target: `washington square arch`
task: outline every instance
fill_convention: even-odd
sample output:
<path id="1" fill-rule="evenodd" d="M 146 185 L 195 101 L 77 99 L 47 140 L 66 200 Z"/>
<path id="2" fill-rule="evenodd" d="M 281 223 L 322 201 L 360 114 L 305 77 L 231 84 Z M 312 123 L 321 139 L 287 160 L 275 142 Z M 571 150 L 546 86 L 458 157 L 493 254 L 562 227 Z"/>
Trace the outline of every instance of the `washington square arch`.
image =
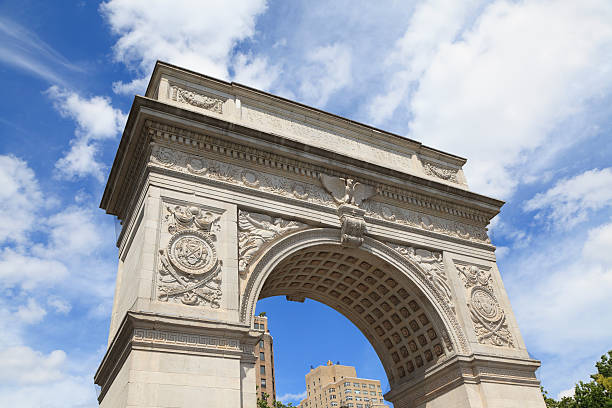
<path id="1" fill-rule="evenodd" d="M 375 350 L 385 370 L 390 387 L 384 398 L 398 407 L 545 407 L 534 372 L 540 364 L 529 357 L 496 265 L 495 252 L 485 228 L 504 203 L 469 190 L 462 168 L 466 160 L 399 136 L 234 83 L 224 82 L 158 61 L 144 97 L 135 97 L 100 206 L 123 223 L 118 239 L 119 263 L 107 351 L 95 376 L 101 407 L 256 407 L 254 347 L 263 333 L 252 325 L 256 300 L 280 295 L 298 303 L 310 298 L 334 308 L 359 328 Z"/>

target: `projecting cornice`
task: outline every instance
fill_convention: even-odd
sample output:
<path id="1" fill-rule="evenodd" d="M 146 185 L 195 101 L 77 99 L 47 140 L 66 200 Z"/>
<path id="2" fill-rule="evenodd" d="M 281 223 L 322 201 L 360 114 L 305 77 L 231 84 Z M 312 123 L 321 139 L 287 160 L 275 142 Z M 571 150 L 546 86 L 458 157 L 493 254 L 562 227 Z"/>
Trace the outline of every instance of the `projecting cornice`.
<path id="1" fill-rule="evenodd" d="M 406 201 L 411 194 L 424 194 L 431 198 L 426 205 L 436 209 L 444 202 L 465 207 L 467 213 L 475 211 L 481 213 L 476 219 L 468 215 L 469 218 L 485 223 L 498 213 L 503 201 L 494 199 L 443 183 L 362 161 L 346 155 L 342 155 L 269 133 L 232 123 L 222 119 L 202 114 L 147 98 L 136 96 L 128 120 L 109 178 L 101 204 L 107 212 L 124 218 L 119 199 L 138 181 L 133 177 L 144 174 L 140 171 L 145 165 L 152 134 L 145 131 L 146 120 L 159 124 L 166 123 L 173 129 L 169 134 L 174 134 L 179 145 L 185 138 L 191 141 L 215 139 L 225 152 L 229 147 L 235 153 L 261 150 L 263 155 L 275 160 L 282 159 L 305 170 L 312 169 L 318 172 L 322 170 L 338 175 L 350 175 L 349 169 L 354 169 L 360 173 L 385 182 L 388 187 L 381 190 L 381 194 L 400 201 Z"/>

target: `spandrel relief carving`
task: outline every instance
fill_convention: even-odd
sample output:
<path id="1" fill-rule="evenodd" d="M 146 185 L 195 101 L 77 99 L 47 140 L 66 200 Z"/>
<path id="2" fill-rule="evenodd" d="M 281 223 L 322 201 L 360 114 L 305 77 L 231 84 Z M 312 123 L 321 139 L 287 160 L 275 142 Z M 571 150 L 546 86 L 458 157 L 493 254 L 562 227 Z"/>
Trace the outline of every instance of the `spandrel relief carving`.
<path id="1" fill-rule="evenodd" d="M 242 278 L 246 277 L 250 263 L 260 252 L 264 245 L 292 232 L 300 229 L 307 228 L 306 224 L 295 221 L 289 221 L 278 217 L 274 218 L 263 214 L 251 213 L 240 210 L 238 219 L 239 271 Z"/>
<path id="2" fill-rule="evenodd" d="M 513 337 L 509 329 L 504 311 L 495 296 L 493 288 L 493 280 L 491 274 L 490 269 L 476 265 L 459 263 L 455 262 L 455 266 L 464 282 L 468 299 L 468 308 L 470 312 L 470 317 L 474 324 L 475 331 L 479 343 L 484 344 L 490 344 L 496 346 L 514 347 Z"/>
<path id="3" fill-rule="evenodd" d="M 419 265 L 421 269 L 419 271 L 424 277 L 439 294 L 450 309 L 455 313 L 455 308 L 452 293 L 448 282 L 448 278 L 444 270 L 444 265 L 442 257 L 442 253 L 433 251 L 394 244 L 389 245 L 397 251 L 403 256 Z"/>
<path id="4" fill-rule="evenodd" d="M 213 308 L 219 308 L 222 294 L 221 287 L 221 260 L 217 257 L 216 246 L 216 234 L 219 230 L 218 220 L 219 216 L 194 206 L 167 205 L 164 210 L 165 214 L 163 221 L 170 235 L 167 245 L 159 250 L 160 256 L 160 264 L 158 269 L 157 292 L 157 300 L 164 302 L 170 302 L 193 306 L 207 305 Z"/>

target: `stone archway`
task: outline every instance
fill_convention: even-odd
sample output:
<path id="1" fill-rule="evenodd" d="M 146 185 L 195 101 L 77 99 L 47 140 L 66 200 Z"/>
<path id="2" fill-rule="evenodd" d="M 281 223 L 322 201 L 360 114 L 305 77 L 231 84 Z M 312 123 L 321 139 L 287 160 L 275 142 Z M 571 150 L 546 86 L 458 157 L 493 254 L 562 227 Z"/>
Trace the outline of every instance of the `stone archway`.
<path id="1" fill-rule="evenodd" d="M 466 347 L 464 335 L 447 303 L 419 265 L 385 244 L 369 238 L 358 248 L 346 248 L 339 244 L 338 230 L 328 229 L 309 229 L 288 235 L 265 250 L 260 259 L 255 261 L 245 289 L 241 310 L 241 318 L 251 323 L 256 300 L 271 296 L 285 296 L 292 300 L 301 301 L 307 297 L 330 306 L 345 316 L 359 328 L 375 349 L 385 369 L 391 386 L 422 374 L 425 369 L 445 360 Z"/>
<path id="2" fill-rule="evenodd" d="M 253 307 L 260 297 L 283 295 L 297 301 L 308 297 L 331 306 L 351 320 L 369 340 L 381 359 L 392 389 L 384 396 L 397 407 L 544 407 L 535 372 L 540 363 L 529 358 L 501 280 L 486 226 L 504 202 L 469 191 L 462 169 L 464 159 L 367 126 L 232 83 L 226 83 L 158 61 L 145 96 L 135 98 L 100 207 L 121 220 L 117 282 L 106 354 L 95 376 L 102 407 L 190 407 L 199 400 L 209 407 L 255 407 L 255 347 L 262 333 L 252 328 Z"/>

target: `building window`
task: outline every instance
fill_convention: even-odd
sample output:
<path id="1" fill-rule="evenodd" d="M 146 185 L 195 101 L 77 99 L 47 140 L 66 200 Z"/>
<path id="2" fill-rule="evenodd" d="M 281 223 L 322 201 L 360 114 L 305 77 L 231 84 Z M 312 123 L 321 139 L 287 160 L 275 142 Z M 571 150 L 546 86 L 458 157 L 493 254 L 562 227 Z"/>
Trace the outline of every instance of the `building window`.
<path id="1" fill-rule="evenodd" d="M 355 394 L 359 394 L 362 392 L 359 390 L 355 390 Z"/>
<path id="2" fill-rule="evenodd" d="M 346 387 L 350 387 L 351 382 L 350 384 L 350 382 L 345 382 L 344 385 Z"/>
<path id="3" fill-rule="evenodd" d="M 377 392 L 372 391 L 370 391 L 370 395 L 374 395 L 375 397 L 376 393 Z"/>
<path id="4" fill-rule="evenodd" d="M 357 383 L 353 383 L 354 388 L 355 387 L 359 387 L 359 384 Z"/>
<path id="5" fill-rule="evenodd" d="M 260 340 L 259 345 L 260 348 L 264 348 L 264 340 Z"/>
<path id="6" fill-rule="evenodd" d="M 331 392 L 335 392 L 335 388 L 331 388 L 327 391 Z"/>
<path id="7" fill-rule="evenodd" d="M 369 388 L 374 389 L 375 387 L 375 385 L 374 384 L 370 384 L 369 387 Z"/>
<path id="8" fill-rule="evenodd" d="M 362 384 L 362 388 L 367 388 L 367 384 Z"/>
<path id="9" fill-rule="evenodd" d="M 265 375 L 265 367 L 266 366 L 262 365 L 260 367 L 260 374 Z"/>
<path id="10" fill-rule="evenodd" d="M 348 401 L 349 400 L 353 400 L 353 396 L 347 396 L 344 398 Z"/>
<path id="11" fill-rule="evenodd" d="M 351 389 L 347 389 L 346 388 L 345 393 L 349 394 L 347 393 L 352 393 L 352 390 Z"/>
<path id="12" fill-rule="evenodd" d="M 354 404 L 353 403 L 349 403 L 348 406 L 350 408 L 354 407 Z"/>
<path id="13" fill-rule="evenodd" d="M 261 381 L 261 388 L 266 388 L 266 379 L 262 378 Z"/>
<path id="14" fill-rule="evenodd" d="M 336 395 L 334 394 L 333 393 L 330 397 L 330 399 L 336 399 Z"/>
<path id="15" fill-rule="evenodd" d="M 337 402 L 333 402 L 332 401 L 331 406 L 338 406 L 338 403 Z"/>
<path id="16" fill-rule="evenodd" d="M 261 361 L 265 361 L 265 356 L 264 352 L 260 352 L 260 359 Z"/>

